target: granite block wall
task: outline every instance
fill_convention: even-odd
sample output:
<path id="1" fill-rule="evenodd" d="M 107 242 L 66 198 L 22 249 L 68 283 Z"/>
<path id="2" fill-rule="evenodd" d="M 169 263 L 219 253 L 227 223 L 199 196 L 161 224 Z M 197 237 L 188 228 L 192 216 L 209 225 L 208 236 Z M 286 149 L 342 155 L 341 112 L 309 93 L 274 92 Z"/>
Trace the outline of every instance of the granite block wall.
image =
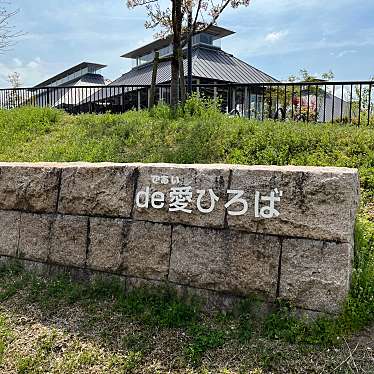
<path id="1" fill-rule="evenodd" d="M 352 269 L 354 224 L 359 200 L 359 186 L 357 169 L 320 167 L 212 165 L 48 163 L 0 163 L 0 256 L 122 275 L 135 282 L 147 281 L 164 282 L 193 289 L 242 297 L 253 294 L 259 294 L 270 302 L 278 298 L 287 300 L 297 307 L 312 311 L 338 313 L 349 290 Z"/>

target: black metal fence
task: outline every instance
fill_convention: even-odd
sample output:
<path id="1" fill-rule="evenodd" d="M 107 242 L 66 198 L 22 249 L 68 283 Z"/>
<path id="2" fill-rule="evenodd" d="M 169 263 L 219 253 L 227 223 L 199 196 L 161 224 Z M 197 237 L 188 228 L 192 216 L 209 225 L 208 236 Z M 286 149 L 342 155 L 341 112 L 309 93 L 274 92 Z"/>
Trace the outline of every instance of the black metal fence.
<path id="1" fill-rule="evenodd" d="M 249 85 L 225 84 L 194 84 L 193 89 L 201 95 L 219 100 L 222 111 L 230 115 L 236 115 L 261 120 L 270 119 L 313 122 L 349 123 L 357 125 L 374 125 L 373 81 L 339 82 L 321 82 L 254 84 Z M 72 114 L 87 113 L 103 113 L 107 112 L 120 113 L 134 109 L 143 109 L 149 107 L 150 86 L 110 86 L 101 86 L 56 87 L 34 88 L 0 89 L 0 109 L 10 109 L 27 105 L 43 107 L 50 107 L 61 108 Z M 156 103 L 170 103 L 170 85 L 157 85 L 156 90 Z"/>

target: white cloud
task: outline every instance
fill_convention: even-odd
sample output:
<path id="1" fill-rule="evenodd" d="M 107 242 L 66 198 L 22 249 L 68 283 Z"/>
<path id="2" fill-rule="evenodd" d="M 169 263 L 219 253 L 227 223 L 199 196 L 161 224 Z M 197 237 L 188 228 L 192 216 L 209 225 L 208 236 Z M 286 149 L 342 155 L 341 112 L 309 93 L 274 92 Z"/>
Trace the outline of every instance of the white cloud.
<path id="1" fill-rule="evenodd" d="M 34 69 L 38 67 L 39 65 L 38 63 L 34 61 L 30 61 L 27 65 L 28 67 Z"/>
<path id="2" fill-rule="evenodd" d="M 22 62 L 19 58 L 15 57 L 14 59 L 13 57 L 13 61 L 16 67 L 20 67 L 24 64 Z"/>
<path id="3" fill-rule="evenodd" d="M 27 68 L 28 67 L 32 69 L 37 69 L 42 63 L 41 58 L 39 57 L 37 57 L 35 58 L 27 64 Z"/>
<path id="4" fill-rule="evenodd" d="M 43 61 L 42 61 L 40 57 L 37 57 L 28 62 L 22 62 L 19 58 L 15 57 L 8 63 L 0 63 L 0 87 L 9 87 L 8 75 L 14 72 L 18 72 L 20 74 L 20 78 L 22 86 L 26 87 L 35 85 L 37 83 L 46 79 L 52 75 L 51 67 Z"/>
<path id="5" fill-rule="evenodd" d="M 265 37 L 265 41 L 272 43 L 274 43 L 282 39 L 286 36 L 287 36 L 288 32 L 289 31 L 280 31 L 276 32 L 272 32 L 266 35 Z"/>
<path id="6" fill-rule="evenodd" d="M 338 53 L 337 56 L 339 58 L 341 58 L 349 54 L 353 54 L 357 53 L 357 50 L 351 49 L 347 50 L 344 50 Z"/>

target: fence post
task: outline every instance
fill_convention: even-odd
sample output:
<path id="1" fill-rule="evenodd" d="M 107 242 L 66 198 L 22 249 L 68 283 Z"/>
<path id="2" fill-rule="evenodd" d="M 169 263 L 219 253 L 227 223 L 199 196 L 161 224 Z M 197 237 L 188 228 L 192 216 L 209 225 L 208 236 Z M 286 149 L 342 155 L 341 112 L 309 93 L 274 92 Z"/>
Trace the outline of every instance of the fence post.
<path id="1" fill-rule="evenodd" d="M 232 92 L 231 86 L 230 83 L 228 87 L 227 104 L 227 112 L 229 113 L 231 112 L 231 108 Z"/>
<path id="2" fill-rule="evenodd" d="M 47 105 L 49 108 L 50 104 L 50 99 L 49 95 L 50 95 L 49 87 L 47 87 Z"/>
<path id="3" fill-rule="evenodd" d="M 124 90 L 124 86 L 122 86 L 122 89 L 121 102 L 122 100 L 121 105 L 121 110 L 123 114 L 125 111 L 125 99 Z"/>
<path id="4" fill-rule="evenodd" d="M 369 90 L 368 107 L 368 116 L 367 123 L 368 127 L 370 125 L 371 109 L 371 98 L 372 84 L 369 84 Z"/>

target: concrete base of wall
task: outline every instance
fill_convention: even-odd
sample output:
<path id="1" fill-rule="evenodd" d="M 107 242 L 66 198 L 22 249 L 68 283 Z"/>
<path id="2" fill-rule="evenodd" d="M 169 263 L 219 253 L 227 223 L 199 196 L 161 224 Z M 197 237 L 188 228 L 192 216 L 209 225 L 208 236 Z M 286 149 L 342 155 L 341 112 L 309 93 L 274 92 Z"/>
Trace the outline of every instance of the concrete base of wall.
<path id="1" fill-rule="evenodd" d="M 196 301 L 201 305 L 203 312 L 210 314 L 218 311 L 223 313 L 234 312 L 234 313 L 240 302 L 245 300 L 245 297 L 236 296 L 220 292 L 179 285 L 172 282 L 164 281 L 158 281 L 132 277 L 116 274 L 76 267 L 18 259 L 6 256 L 0 256 L 0 266 L 9 266 L 13 264 L 19 264 L 26 271 L 40 277 L 53 279 L 55 277 L 61 275 L 65 275 L 76 282 L 82 282 L 89 283 L 99 279 L 115 280 L 122 285 L 126 293 L 137 288 L 170 288 L 176 291 L 177 293 L 184 302 L 189 303 Z M 264 318 L 277 310 L 278 306 L 274 303 L 264 300 L 259 299 L 251 304 L 251 314 L 256 318 Z M 312 321 L 324 314 L 318 311 L 308 310 L 295 307 L 292 311 L 297 317 Z"/>

